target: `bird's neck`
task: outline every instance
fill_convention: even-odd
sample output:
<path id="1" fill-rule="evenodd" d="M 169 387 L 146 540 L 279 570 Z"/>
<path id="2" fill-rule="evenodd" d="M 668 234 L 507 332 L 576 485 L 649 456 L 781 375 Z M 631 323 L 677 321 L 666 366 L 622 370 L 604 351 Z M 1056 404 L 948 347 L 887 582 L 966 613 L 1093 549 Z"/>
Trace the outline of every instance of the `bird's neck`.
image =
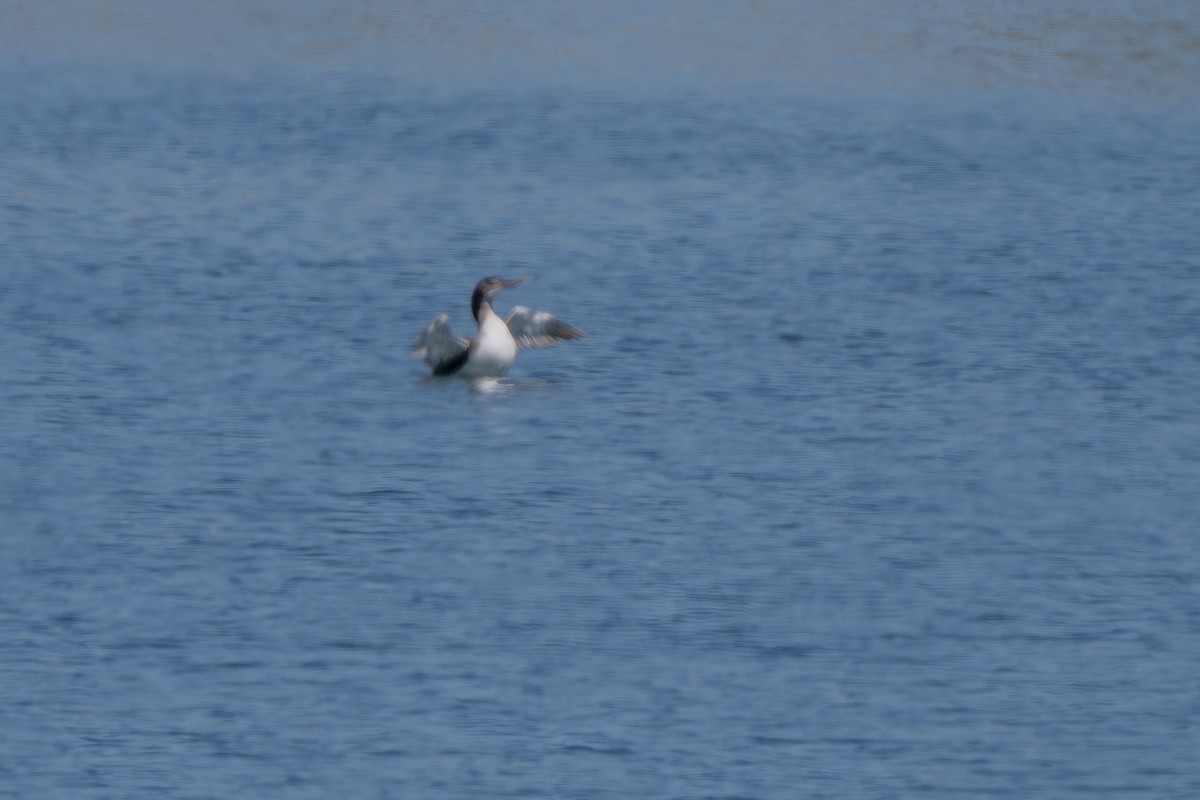
<path id="1" fill-rule="evenodd" d="M 485 293 L 481 290 L 477 288 L 473 293 L 471 303 L 472 311 L 477 323 L 481 324 L 486 314 L 492 313 L 490 303 Z"/>

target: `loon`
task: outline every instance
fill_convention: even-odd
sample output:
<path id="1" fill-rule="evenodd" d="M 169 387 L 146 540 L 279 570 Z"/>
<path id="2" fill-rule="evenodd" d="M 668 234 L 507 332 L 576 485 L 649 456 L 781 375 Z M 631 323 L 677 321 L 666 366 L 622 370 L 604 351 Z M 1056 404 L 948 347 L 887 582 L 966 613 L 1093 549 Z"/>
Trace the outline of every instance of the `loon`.
<path id="1" fill-rule="evenodd" d="M 473 314 L 478 325 L 478 334 L 469 340 L 451 333 L 447 314 L 438 314 L 416 338 L 412 351 L 413 355 L 424 360 L 435 376 L 458 376 L 471 379 L 502 378 L 522 347 L 543 347 L 583 337 L 584 332 L 543 311 L 533 311 L 523 306 L 514 307 L 504 318 L 497 316 L 490 302 L 501 292 L 525 282 L 530 276 L 508 279 L 493 276 L 482 279 L 475 287 L 471 302 Z"/>

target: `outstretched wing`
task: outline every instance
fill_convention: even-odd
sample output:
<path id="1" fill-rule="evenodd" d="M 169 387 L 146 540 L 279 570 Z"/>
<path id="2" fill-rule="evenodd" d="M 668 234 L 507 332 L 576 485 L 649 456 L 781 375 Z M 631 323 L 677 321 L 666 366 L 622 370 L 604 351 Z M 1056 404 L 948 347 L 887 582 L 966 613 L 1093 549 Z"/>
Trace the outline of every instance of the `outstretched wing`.
<path id="1" fill-rule="evenodd" d="M 448 324 L 448 315 L 440 314 L 431 321 L 418 336 L 414 342 L 412 352 L 414 356 L 423 359 L 436 376 L 452 373 L 464 364 L 468 353 L 469 341 L 454 334 Z"/>
<path id="2" fill-rule="evenodd" d="M 583 331 L 558 319 L 549 313 L 542 311 L 533 311 L 523 306 L 517 306 L 512 309 L 505 318 L 509 330 L 519 347 L 545 347 L 564 341 L 582 338 L 585 335 Z"/>

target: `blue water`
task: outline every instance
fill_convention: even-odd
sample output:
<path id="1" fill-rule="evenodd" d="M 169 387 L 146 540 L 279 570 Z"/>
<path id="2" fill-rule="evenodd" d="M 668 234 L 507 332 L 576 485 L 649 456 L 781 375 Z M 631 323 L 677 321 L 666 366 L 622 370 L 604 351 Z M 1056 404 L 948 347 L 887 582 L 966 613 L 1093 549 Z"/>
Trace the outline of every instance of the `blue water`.
<path id="1" fill-rule="evenodd" d="M 1176 68 L 1196 70 L 1187 28 L 1134 29 L 1161 48 L 1141 57 L 1103 25 L 1072 32 L 1091 53 L 997 76 L 994 33 L 945 8 L 934 26 L 974 45 L 940 85 L 923 54 L 896 92 L 896 52 L 860 50 L 867 37 L 832 27 L 823 52 L 860 54 L 821 85 L 769 82 L 779 52 L 749 46 L 776 31 L 775 19 L 702 23 L 661 52 L 629 34 L 664 24 L 650 17 L 627 19 L 614 54 L 591 28 L 582 68 L 535 81 L 527 72 L 561 65 L 571 26 L 530 14 L 518 36 L 483 13 L 424 48 L 449 64 L 463 36 L 498 48 L 426 83 L 364 67 L 380 44 L 367 36 L 335 67 L 297 55 L 294 75 L 248 56 L 258 35 L 339 44 L 316 15 L 287 26 L 254 17 L 211 45 L 244 58 L 206 66 L 203 43 L 174 50 L 152 18 L 109 19 L 98 44 L 63 19 L 18 19 L 27 48 L 0 65 L 0 604 L 0 798 L 962 798 L 1200 797 L 1200 342 L 1200 117 Z M 469 292 L 480 276 L 536 276 L 498 302 L 547 309 L 589 332 L 586 340 L 523 353 L 493 392 L 428 378 L 408 347 L 434 313 L 470 332 Z M 674 69 L 717 41 L 722 67 L 639 84 L 623 71 L 659 58 Z M 487 79 L 488 67 L 507 58 L 520 80 Z M 140 32 L 161 50 L 128 52 Z"/>

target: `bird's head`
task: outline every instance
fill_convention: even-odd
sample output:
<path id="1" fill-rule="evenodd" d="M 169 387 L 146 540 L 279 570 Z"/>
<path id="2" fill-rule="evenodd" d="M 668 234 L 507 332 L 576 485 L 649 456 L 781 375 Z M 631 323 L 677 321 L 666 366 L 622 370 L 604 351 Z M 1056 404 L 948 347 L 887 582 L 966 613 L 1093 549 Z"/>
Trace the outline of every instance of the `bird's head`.
<path id="1" fill-rule="evenodd" d="M 526 275 L 513 279 L 507 279 L 495 276 L 483 278 L 477 285 L 472 296 L 472 310 L 477 320 L 483 303 L 488 303 L 503 291 L 514 287 L 528 280 L 530 276 Z"/>

